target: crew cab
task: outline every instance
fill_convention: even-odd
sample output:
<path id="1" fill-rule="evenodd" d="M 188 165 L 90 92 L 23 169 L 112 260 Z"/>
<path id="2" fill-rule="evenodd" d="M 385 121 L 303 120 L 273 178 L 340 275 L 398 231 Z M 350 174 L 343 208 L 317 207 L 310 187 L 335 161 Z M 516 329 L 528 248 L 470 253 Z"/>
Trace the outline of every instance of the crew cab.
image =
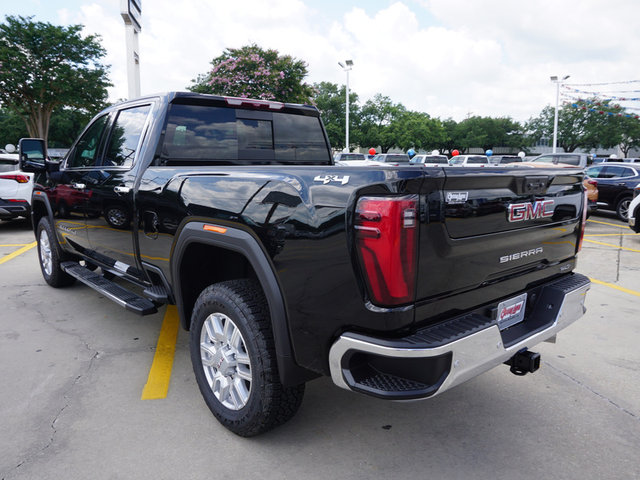
<path id="1" fill-rule="evenodd" d="M 182 326 L 189 331 L 191 359 L 196 379 L 207 406 L 224 426 L 241 436 L 257 435 L 290 419 L 299 408 L 307 382 L 324 374 L 339 387 L 383 399 L 406 400 L 430 398 L 505 362 L 518 376 L 538 369 L 541 357 L 529 349 L 555 335 L 583 315 L 589 278 L 574 272 L 587 214 L 580 169 L 503 169 L 399 166 L 335 166 L 326 133 L 315 107 L 269 101 L 175 92 L 145 97 L 115 105 L 97 115 L 74 143 L 61 164 L 32 164 L 22 155 L 22 166 L 41 175 L 33 196 L 33 221 L 42 276 L 52 287 L 63 287 L 79 280 L 133 312 L 146 316 L 166 304 L 176 304 Z M 73 203 L 60 211 L 60 198 Z"/>

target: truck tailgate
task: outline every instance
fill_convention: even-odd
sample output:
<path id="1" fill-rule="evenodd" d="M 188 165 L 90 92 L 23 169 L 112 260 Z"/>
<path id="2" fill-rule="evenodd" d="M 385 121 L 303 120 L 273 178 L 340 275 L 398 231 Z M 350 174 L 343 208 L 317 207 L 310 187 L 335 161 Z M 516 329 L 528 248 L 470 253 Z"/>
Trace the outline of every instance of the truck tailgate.
<path id="1" fill-rule="evenodd" d="M 482 295 L 474 295 L 474 302 L 480 298 L 487 303 L 499 298 L 513 294 L 541 276 L 534 273 L 552 267 L 563 273 L 572 269 L 581 227 L 583 192 L 581 183 L 583 174 L 580 170 L 536 169 L 517 168 L 507 169 L 468 169 L 446 168 L 443 175 L 428 179 L 423 186 L 426 200 L 423 209 L 426 221 L 421 222 L 417 290 L 418 318 L 439 313 L 435 300 L 494 285 Z M 544 277 L 549 278 L 551 271 L 546 271 Z M 449 308 L 456 303 L 448 301 Z M 561 265 L 571 260 L 571 265 Z M 520 276 L 520 281 L 512 281 Z M 461 303 L 458 308 L 465 309 Z"/>

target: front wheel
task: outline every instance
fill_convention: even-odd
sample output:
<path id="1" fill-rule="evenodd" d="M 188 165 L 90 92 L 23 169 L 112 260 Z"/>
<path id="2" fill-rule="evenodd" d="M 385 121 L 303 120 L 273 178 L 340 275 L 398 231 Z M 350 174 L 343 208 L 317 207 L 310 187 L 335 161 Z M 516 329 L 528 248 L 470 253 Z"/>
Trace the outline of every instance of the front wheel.
<path id="1" fill-rule="evenodd" d="M 63 260 L 63 255 L 58 246 L 54 231 L 47 217 L 42 217 L 38 225 L 37 232 L 37 240 L 38 256 L 41 269 L 44 278 L 47 283 L 54 287 L 59 287 L 71 285 L 75 282 L 75 278 L 69 275 L 61 269 L 60 265 Z"/>
<path id="2" fill-rule="evenodd" d="M 628 222 L 629 208 L 632 198 L 630 197 L 626 197 L 619 200 L 616 209 L 616 213 L 619 219 L 625 222 Z"/>
<path id="3" fill-rule="evenodd" d="M 234 433 L 246 437 L 254 436 L 269 430 L 287 421 L 294 416 L 302 402 L 305 384 L 287 388 L 280 383 L 277 367 L 275 350 L 267 302 L 259 286 L 253 281 L 243 279 L 223 282 L 209 286 L 200 295 L 193 310 L 190 332 L 190 350 L 195 376 L 203 397 L 209 408 L 221 424 Z"/>

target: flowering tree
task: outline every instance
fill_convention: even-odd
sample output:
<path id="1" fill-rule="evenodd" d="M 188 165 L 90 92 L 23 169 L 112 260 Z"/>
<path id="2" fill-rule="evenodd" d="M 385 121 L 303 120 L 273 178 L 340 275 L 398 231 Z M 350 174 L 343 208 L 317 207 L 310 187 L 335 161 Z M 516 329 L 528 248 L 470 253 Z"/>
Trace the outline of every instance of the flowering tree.
<path id="1" fill-rule="evenodd" d="M 4 24 L 0 24 L 0 103 L 5 109 L 22 117 L 31 136 L 47 139 L 52 112 L 57 108 L 70 107 L 93 113 L 102 108 L 107 97 L 106 87 L 110 85 L 106 71 L 108 67 L 101 64 L 100 60 L 106 53 L 99 41 L 99 37 L 91 35 L 86 37 L 80 35 L 81 25 L 61 27 L 46 23 L 32 21 L 32 17 L 6 16 Z"/>
<path id="2" fill-rule="evenodd" d="M 193 92 L 262 99 L 296 103 L 310 103 L 314 89 L 303 81 L 307 74 L 307 66 L 304 61 L 295 59 L 289 55 L 281 56 L 274 49 L 264 50 L 254 44 L 237 49 L 226 49 L 223 54 L 213 59 L 211 63 L 213 68 L 210 72 L 199 76 L 189 88 Z"/>

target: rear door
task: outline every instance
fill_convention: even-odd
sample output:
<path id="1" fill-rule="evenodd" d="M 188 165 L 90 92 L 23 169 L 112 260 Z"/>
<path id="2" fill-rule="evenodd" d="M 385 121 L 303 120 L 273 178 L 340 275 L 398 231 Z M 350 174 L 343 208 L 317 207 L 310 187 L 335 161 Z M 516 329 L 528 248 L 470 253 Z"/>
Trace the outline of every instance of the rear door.
<path id="1" fill-rule="evenodd" d="M 128 105 L 114 113 L 112 124 L 105 145 L 104 154 L 97 165 L 91 172 L 91 196 L 88 200 L 87 214 L 88 236 L 92 250 L 102 257 L 102 262 L 132 276 L 142 278 L 142 273 L 136 266 L 133 229 L 134 217 L 133 190 L 136 176 L 133 168 L 136 163 L 138 152 L 148 120 L 152 104 L 148 102 L 136 105 Z"/>

